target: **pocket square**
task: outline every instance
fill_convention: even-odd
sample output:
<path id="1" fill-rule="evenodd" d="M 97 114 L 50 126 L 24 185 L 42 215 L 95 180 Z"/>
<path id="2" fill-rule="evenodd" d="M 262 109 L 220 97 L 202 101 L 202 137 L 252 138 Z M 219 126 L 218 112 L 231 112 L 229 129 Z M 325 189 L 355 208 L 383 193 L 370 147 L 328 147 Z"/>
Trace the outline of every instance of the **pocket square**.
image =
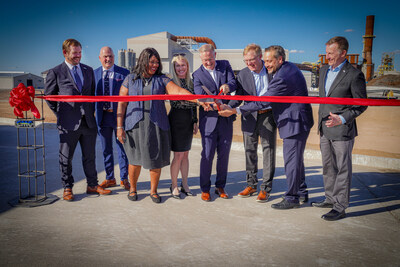
<path id="1" fill-rule="evenodd" d="M 122 79 L 116 79 L 117 82 L 122 81 L 124 80 Z"/>

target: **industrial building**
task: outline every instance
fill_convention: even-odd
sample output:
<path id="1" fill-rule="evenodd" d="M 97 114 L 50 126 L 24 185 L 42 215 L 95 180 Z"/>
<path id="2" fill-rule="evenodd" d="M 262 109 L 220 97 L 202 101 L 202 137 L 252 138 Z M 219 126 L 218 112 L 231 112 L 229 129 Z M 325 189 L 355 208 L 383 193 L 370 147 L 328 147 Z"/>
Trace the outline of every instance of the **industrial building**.
<path id="1" fill-rule="evenodd" d="M 130 70 L 135 66 L 135 60 L 136 56 L 135 52 L 131 49 L 124 50 L 126 49 L 122 49 L 118 51 L 118 64 L 119 66 L 127 69 Z"/>
<path id="2" fill-rule="evenodd" d="M 44 89 L 44 79 L 41 77 L 30 73 L 13 71 L 15 72 L 9 71 L 0 71 L 0 90 L 10 90 L 18 86 L 19 83 L 23 83 L 27 86 L 32 86 L 36 89 Z"/>
<path id="3" fill-rule="evenodd" d="M 210 38 L 204 37 L 182 36 L 176 36 L 166 31 L 157 33 L 135 37 L 127 39 L 127 45 L 128 51 L 134 51 L 137 57 L 139 56 L 142 50 L 148 47 L 152 47 L 156 49 L 160 56 L 164 74 L 165 73 L 170 73 L 172 67 L 171 62 L 173 55 L 176 54 L 184 53 L 189 62 L 191 73 L 201 66 L 201 62 L 198 49 L 203 43 L 208 43 L 216 47 L 215 43 Z M 243 48 L 239 49 L 216 49 L 216 59 L 221 60 L 229 60 L 233 70 L 237 72 L 246 67 L 245 63 L 243 61 Z M 123 58 L 119 56 L 118 63 L 119 66 L 126 67 L 126 63 Z M 289 58 L 289 54 L 286 49 L 286 57 Z"/>

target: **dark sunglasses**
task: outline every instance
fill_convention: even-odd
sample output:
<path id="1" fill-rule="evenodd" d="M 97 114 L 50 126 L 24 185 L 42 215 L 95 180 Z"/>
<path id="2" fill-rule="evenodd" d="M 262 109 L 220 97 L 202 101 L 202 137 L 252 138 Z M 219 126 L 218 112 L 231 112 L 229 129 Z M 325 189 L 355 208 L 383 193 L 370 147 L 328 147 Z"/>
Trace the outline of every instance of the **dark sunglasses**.
<path id="1" fill-rule="evenodd" d="M 186 54 L 184 53 L 176 53 L 172 55 L 174 56 L 172 57 L 179 56 L 186 56 Z"/>

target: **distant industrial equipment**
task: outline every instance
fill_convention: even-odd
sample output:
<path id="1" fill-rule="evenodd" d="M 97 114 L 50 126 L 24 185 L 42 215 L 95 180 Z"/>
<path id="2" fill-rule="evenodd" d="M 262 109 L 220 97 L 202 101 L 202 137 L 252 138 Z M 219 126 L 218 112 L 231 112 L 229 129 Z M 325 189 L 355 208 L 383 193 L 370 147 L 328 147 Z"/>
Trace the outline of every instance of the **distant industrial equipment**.
<path id="1" fill-rule="evenodd" d="M 128 50 L 122 49 L 118 51 L 118 66 L 125 68 L 129 70 L 133 70 L 132 69 L 135 65 L 136 54 L 135 53 L 132 49 L 126 49 Z"/>
<path id="2" fill-rule="evenodd" d="M 381 76 L 387 74 L 391 72 L 395 72 L 394 65 L 395 56 L 396 54 L 400 54 L 400 50 L 395 50 L 397 51 L 390 52 L 386 52 L 382 53 L 381 64 L 382 65 L 378 66 L 378 76 Z"/>

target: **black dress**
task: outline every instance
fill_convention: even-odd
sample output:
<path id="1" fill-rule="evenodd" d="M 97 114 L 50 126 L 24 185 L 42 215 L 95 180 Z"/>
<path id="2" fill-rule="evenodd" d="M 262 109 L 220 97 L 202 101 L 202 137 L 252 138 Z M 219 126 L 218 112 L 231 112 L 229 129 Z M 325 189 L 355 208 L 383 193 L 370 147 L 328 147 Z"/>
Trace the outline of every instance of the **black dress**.
<path id="1" fill-rule="evenodd" d="M 169 119 L 171 135 L 172 139 L 171 146 L 171 150 L 175 152 L 179 152 L 190 151 L 193 137 L 193 124 L 197 122 L 197 104 L 187 101 L 170 101 L 171 109 L 168 115 Z M 181 87 L 186 89 L 191 92 L 194 93 L 193 89 L 188 86 L 185 79 L 180 79 L 181 83 Z"/>

